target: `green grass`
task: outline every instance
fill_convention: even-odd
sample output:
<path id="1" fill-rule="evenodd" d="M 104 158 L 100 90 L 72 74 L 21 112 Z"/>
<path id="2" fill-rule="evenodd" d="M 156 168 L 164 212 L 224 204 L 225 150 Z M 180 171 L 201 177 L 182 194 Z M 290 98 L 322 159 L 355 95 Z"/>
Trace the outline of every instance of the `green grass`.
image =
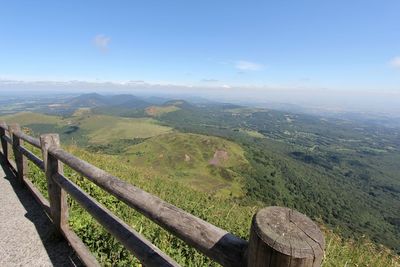
<path id="1" fill-rule="evenodd" d="M 239 132 L 245 133 L 250 136 L 252 137 L 259 138 L 266 138 L 265 136 L 257 131 L 245 129 L 239 129 Z"/>
<path id="2" fill-rule="evenodd" d="M 81 158 L 145 190 L 211 223 L 247 240 L 252 216 L 260 206 L 246 206 L 234 201 L 225 199 L 195 190 L 173 180 L 156 177 L 149 173 L 144 173 L 126 162 L 122 162 L 120 157 L 107 155 L 91 153 L 73 146 L 66 149 Z M 180 264 L 184 266 L 218 266 L 216 264 L 159 227 L 85 179 L 66 167 L 65 172 L 67 176 L 132 227 L 173 258 Z M 359 240 L 343 239 L 336 234 L 321 225 L 326 241 L 325 257 L 323 266 L 369 266 L 374 267 L 389 266 L 400 266 L 400 258 L 391 251 L 381 246 L 375 245 L 365 238 L 360 238 Z M 124 266 L 131 265 L 138 266 L 137 260 L 131 255 L 109 234 L 73 201 L 69 199 L 70 213 L 70 226 L 85 243 L 103 266 Z M 46 183 L 43 174 L 31 166 L 29 177 L 40 190 L 46 195 Z"/>
<path id="3" fill-rule="evenodd" d="M 121 158 L 127 157 L 132 165 L 136 166 L 145 172 L 149 171 L 155 175 L 169 178 L 183 182 L 203 191 L 215 193 L 222 196 L 228 196 L 239 197 L 243 195 L 242 178 L 237 172 L 237 168 L 245 168 L 248 164 L 245 158 L 243 149 L 237 144 L 221 138 L 196 134 L 178 133 L 169 133 L 171 134 L 160 135 L 128 148 L 125 153 Z M 226 155 L 224 156 L 218 155 L 218 150 L 220 154 Z M 213 157 L 217 158 L 212 162 Z"/>
<path id="4" fill-rule="evenodd" d="M 121 139 L 148 138 L 173 131 L 172 128 L 160 125 L 155 120 L 147 118 L 126 118 L 103 115 L 92 115 L 90 114 L 85 116 L 81 117 L 76 121 L 82 129 L 88 131 L 89 142 L 94 143 L 109 143 L 115 140 Z"/>
<path id="5" fill-rule="evenodd" d="M 268 139 L 252 138 L 251 146 L 242 142 L 248 160 L 252 165 L 252 174 L 247 169 L 249 165 L 240 146 L 225 139 L 207 136 L 213 134 L 223 136 L 221 124 L 235 117 L 230 115 L 217 120 L 215 128 L 200 126 L 205 135 L 176 133 L 170 128 L 159 125 L 154 119 L 131 119 L 80 112 L 77 116 L 66 118 L 29 113 L 21 113 L 6 117 L 9 122 L 18 122 L 23 125 L 34 125 L 38 131 L 64 133 L 70 125 L 78 125 L 79 129 L 68 137 L 81 138 L 86 145 L 99 137 L 98 144 L 120 144 L 107 149 L 125 152 L 127 146 L 129 154 L 111 157 L 99 154 L 90 154 L 82 150 L 71 148 L 74 152 L 106 170 L 112 164 L 111 172 L 182 207 L 193 213 L 213 222 L 214 212 L 202 212 L 208 206 L 222 216 L 228 216 L 217 211 L 223 206 L 227 209 L 239 209 L 250 217 L 248 207 L 241 206 L 240 196 L 253 194 L 254 199 L 264 201 L 266 205 L 278 204 L 299 209 L 313 218 L 321 216 L 327 225 L 349 227 L 337 231 L 345 234 L 351 232 L 356 239 L 365 233 L 377 244 L 387 240 L 396 243 L 396 235 L 388 231 L 387 224 L 380 223 L 391 214 L 396 214 L 396 199 L 387 197 L 391 191 L 395 192 L 398 181 L 396 172 L 400 154 L 379 151 L 384 145 L 377 146 L 372 144 L 344 146 L 343 151 L 362 150 L 360 155 L 347 152 L 342 153 L 337 167 L 321 150 L 324 143 L 330 144 L 330 139 L 305 130 L 294 131 L 299 139 L 292 140 L 297 146 L 284 144 L 281 134 L 277 143 Z M 325 266 L 398 266 L 399 260 L 389 251 L 366 240 L 355 241 L 343 240 L 328 231 L 327 238 L 332 237 L 332 242 L 328 243 Z M 112 210 L 143 232 L 149 231 L 147 236 L 164 250 L 170 252 L 186 265 L 198 266 L 208 265 L 208 261 L 184 246 L 162 230 L 134 217 L 129 210 L 117 201 L 101 193 L 67 168 L 67 172 L 74 179 L 94 194 Z M 71 202 L 71 222 L 104 264 L 116 261 L 121 265 L 130 257 L 107 236 L 89 217 Z M 209 161 L 217 150 L 223 150 L 233 155 L 216 166 L 210 166 Z M 360 182 L 357 188 L 365 185 L 356 179 L 357 175 L 367 181 L 367 191 L 363 195 L 350 183 L 354 180 Z M 222 221 L 220 226 L 246 237 L 248 228 L 239 229 Z M 295 158 L 288 157 L 292 151 L 312 157 L 312 163 L 304 164 L 301 157 Z M 240 174 L 249 173 L 258 180 L 251 183 L 251 177 L 245 177 L 250 186 L 243 188 L 243 178 Z M 198 117 L 191 117 L 173 126 L 185 125 L 190 122 L 200 124 Z M 346 170 L 354 170 L 349 179 L 338 180 Z M 269 129 L 259 131 L 271 139 L 275 133 Z M 367 195 L 372 184 L 375 188 L 376 200 Z M 231 129 L 247 129 L 248 125 L 243 126 L 241 117 L 240 124 L 233 125 Z M 253 122 L 265 125 L 266 115 Z M 134 131 L 143 133 L 142 139 L 131 135 Z M 246 219 L 238 217 L 238 224 L 247 223 Z M 45 181 L 38 179 L 38 184 L 45 187 Z M 118 130 L 109 133 L 109 125 Z M 148 125 L 162 128 L 158 132 Z M 311 144 L 314 149 L 312 153 L 307 151 Z M 240 216 L 232 211 L 228 215 Z M 177 198 L 171 198 L 170 194 L 176 194 Z M 344 136 L 349 140 L 357 139 Z M 196 202 L 203 201 L 205 206 Z M 235 134 L 248 135 L 231 131 Z M 311 189 L 310 184 L 317 185 Z M 380 221 L 374 224 L 377 217 Z M 137 125 L 145 125 L 142 129 Z M 226 135 L 231 140 L 236 140 Z"/>
<path id="6" fill-rule="evenodd" d="M 398 130 L 375 126 L 354 121 L 345 121 L 328 118 L 324 119 L 304 114 L 293 114 L 271 110 L 253 112 L 252 110 L 234 110 L 230 112 L 225 108 L 209 107 L 185 109 L 164 115 L 159 120 L 181 131 L 223 137 L 238 143 L 246 150 L 246 157 L 251 167 L 241 174 L 246 178 L 246 196 L 255 200 L 295 208 L 315 219 L 321 217 L 326 224 L 336 229 L 342 236 L 355 238 L 365 234 L 378 244 L 384 244 L 398 252 L 400 251 L 399 212 L 400 173 L 398 168 L 400 145 L 398 135 Z M 267 138 L 254 138 L 238 129 L 251 129 L 262 134 Z"/>
<path id="7" fill-rule="evenodd" d="M 6 122 L 7 123 L 18 123 L 22 126 L 26 126 L 30 124 L 56 124 L 54 125 L 62 124 L 62 118 L 55 116 L 47 115 L 38 113 L 28 112 L 21 112 L 19 113 L 2 116 L 1 115 L 0 120 L 2 120 Z"/>
<path id="8" fill-rule="evenodd" d="M 157 120 L 149 118 L 127 118 L 104 115 L 92 114 L 89 109 L 81 108 L 76 111 L 71 117 L 61 118 L 61 117 L 29 112 L 23 112 L 0 117 L 0 120 L 4 120 L 8 123 L 18 123 L 31 129 L 37 134 L 53 132 L 59 133 L 64 140 L 70 142 L 73 137 L 80 144 L 92 143 L 93 144 L 108 144 L 120 140 L 130 139 L 147 138 L 171 132 L 173 128 L 160 125 Z M 69 133 L 70 127 L 77 127 L 73 134 Z"/>

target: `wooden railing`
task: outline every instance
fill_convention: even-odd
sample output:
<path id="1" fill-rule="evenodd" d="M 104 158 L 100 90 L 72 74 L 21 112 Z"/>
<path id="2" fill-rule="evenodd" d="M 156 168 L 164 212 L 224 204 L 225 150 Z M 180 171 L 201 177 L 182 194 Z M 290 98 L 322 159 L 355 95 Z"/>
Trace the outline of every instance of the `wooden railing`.
<path id="1" fill-rule="evenodd" d="M 179 266 L 177 263 L 86 193 L 63 174 L 63 163 L 68 166 L 109 193 L 125 203 L 205 255 L 223 266 L 305 266 L 321 266 L 324 250 L 324 238 L 318 226 L 306 216 L 294 210 L 280 207 L 270 207 L 262 209 L 254 215 L 250 232 L 250 240 L 246 241 L 195 216 L 180 209 L 86 162 L 63 150 L 60 146 L 60 140 L 58 134 L 44 134 L 38 139 L 23 133 L 19 125 L 0 122 L 0 136 L 3 154 L 8 164 L 15 169 L 17 179 L 30 190 L 35 198 L 42 206 L 51 219 L 58 232 L 62 234 L 76 252 L 83 263 L 88 266 L 99 266 L 98 262 L 88 249 L 74 232 L 68 227 L 68 214 L 67 193 L 90 214 L 110 233 L 118 240 L 145 266 Z M 34 186 L 27 177 L 27 160 L 31 161 L 45 173 L 47 181 L 49 201 Z M 24 141 L 42 150 L 42 160 L 24 146 Z M 9 156 L 12 149 L 15 163 Z"/>

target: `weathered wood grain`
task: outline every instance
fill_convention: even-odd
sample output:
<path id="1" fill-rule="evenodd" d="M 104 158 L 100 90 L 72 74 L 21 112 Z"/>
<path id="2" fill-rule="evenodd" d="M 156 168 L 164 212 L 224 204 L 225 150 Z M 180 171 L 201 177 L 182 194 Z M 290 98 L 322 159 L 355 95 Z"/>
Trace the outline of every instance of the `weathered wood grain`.
<path id="1" fill-rule="evenodd" d="M 233 235 L 224 230 L 217 227 L 178 208 L 130 184 L 119 179 L 96 167 L 56 147 L 50 147 L 49 153 L 108 192 L 121 200 L 187 243 L 200 251 L 207 256 L 224 266 L 243 266 L 244 258 L 244 253 L 247 247 L 247 241 Z"/>
<path id="2" fill-rule="evenodd" d="M 7 124 L 3 123 L 0 128 L 2 132 L 0 132 L 1 140 L 2 147 L 3 153 L 5 157 L 6 162 L 7 162 L 11 165 L 12 162 L 10 154 L 12 149 L 12 140 L 9 135 L 8 128 Z M 16 170 L 15 166 L 11 166 L 15 169 L 13 170 Z"/>
<path id="3" fill-rule="evenodd" d="M 179 266 L 177 263 L 134 230 L 124 222 L 105 208 L 99 203 L 83 191 L 76 185 L 62 175 L 56 173 L 53 178 L 57 184 L 69 193 L 73 199 L 74 199 L 97 220 L 100 224 L 123 244 L 131 253 L 135 255 L 144 266 L 154 267 L 161 266 Z"/>
<path id="4" fill-rule="evenodd" d="M 78 236 L 71 230 L 69 228 L 65 229 L 63 227 L 62 232 L 65 238 L 77 254 L 82 263 L 87 267 L 99 267 L 100 265 L 97 260 L 86 246 Z"/>
<path id="5" fill-rule="evenodd" d="M 6 123 L 4 122 L 0 122 L 0 137 L 1 143 L 3 154 L 6 160 L 8 161 L 8 145 L 6 139 L 5 140 L 6 134 L 6 130 L 8 130 L 8 127 Z"/>
<path id="6" fill-rule="evenodd" d="M 3 140 L 5 140 L 8 145 L 12 145 L 12 139 L 8 136 L 7 135 L 7 134 L 3 136 Z"/>
<path id="7" fill-rule="evenodd" d="M 40 192 L 32 183 L 29 179 L 24 179 L 24 182 L 26 186 L 32 194 L 35 199 L 42 207 L 50 219 L 51 219 L 51 213 L 49 201 L 43 196 Z"/>
<path id="8" fill-rule="evenodd" d="M 66 192 L 51 178 L 56 174 L 63 174 L 63 166 L 61 162 L 47 151 L 52 147 L 58 148 L 60 146 L 60 142 L 58 134 L 45 134 L 40 136 L 40 139 L 47 182 L 50 204 L 51 214 L 53 222 L 55 226 L 59 233 L 61 233 L 61 228 L 68 228 L 68 211 L 67 196 Z"/>
<path id="9" fill-rule="evenodd" d="M 10 124 L 9 127 L 9 133 L 12 140 L 12 146 L 16 165 L 17 169 L 17 179 L 22 186 L 23 182 L 23 181 L 26 177 L 28 169 L 26 158 L 23 155 L 19 150 L 19 146 L 23 145 L 23 140 L 22 140 L 14 133 L 20 132 L 21 128 L 18 124 Z"/>
<path id="10" fill-rule="evenodd" d="M 268 266 L 307 267 L 315 267 L 320 266 L 323 257 L 324 245 L 324 237 L 318 226 L 310 219 L 306 216 L 292 209 L 280 207 L 269 207 L 260 210 L 253 218 L 250 235 L 248 255 L 248 266 L 256 266 L 264 267 Z"/>
<path id="11" fill-rule="evenodd" d="M 21 131 L 17 132 L 14 134 L 21 139 L 27 142 L 35 147 L 40 149 L 41 147 L 40 140 L 38 138 L 34 138 L 34 137 L 28 135 Z"/>
<path id="12" fill-rule="evenodd" d="M 28 150 L 25 147 L 21 146 L 20 146 L 16 149 L 18 149 L 20 153 L 21 153 L 28 159 L 32 162 L 39 168 L 43 171 L 45 170 L 44 167 L 44 162 L 34 154 Z"/>

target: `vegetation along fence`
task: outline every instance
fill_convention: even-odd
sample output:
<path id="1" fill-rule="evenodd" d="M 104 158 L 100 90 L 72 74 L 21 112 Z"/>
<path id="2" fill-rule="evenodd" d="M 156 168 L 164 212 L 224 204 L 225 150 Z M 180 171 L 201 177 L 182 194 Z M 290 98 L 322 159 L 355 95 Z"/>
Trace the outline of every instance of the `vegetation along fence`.
<path id="1" fill-rule="evenodd" d="M 144 266 L 179 266 L 175 261 L 165 254 L 154 245 L 100 204 L 69 179 L 63 175 L 63 164 L 67 165 L 86 178 L 156 223 L 205 255 L 223 266 L 301 266 L 305 267 L 321 265 L 324 252 L 324 238 L 318 226 L 310 219 L 297 211 L 281 207 L 269 207 L 261 209 L 254 215 L 250 231 L 250 240 L 246 241 L 180 209 L 126 182 L 119 179 L 63 150 L 60 146 L 59 136 L 55 134 L 44 134 L 38 139 L 23 133 L 18 124 L 7 125 L 1 121 L 0 128 L 0 136 L 3 154 L 7 163 L 13 168 L 20 183 L 29 189 L 51 219 L 57 231 L 64 236 L 84 264 L 88 266 L 99 266 L 98 262 L 81 240 L 68 226 L 68 214 L 67 193 L 129 250 Z M 46 173 L 49 201 L 43 197 L 37 188 L 27 178 L 27 160 L 31 161 Z M 24 141 L 42 150 L 42 160 L 24 146 Z M 15 162 L 8 155 L 13 152 Z"/>

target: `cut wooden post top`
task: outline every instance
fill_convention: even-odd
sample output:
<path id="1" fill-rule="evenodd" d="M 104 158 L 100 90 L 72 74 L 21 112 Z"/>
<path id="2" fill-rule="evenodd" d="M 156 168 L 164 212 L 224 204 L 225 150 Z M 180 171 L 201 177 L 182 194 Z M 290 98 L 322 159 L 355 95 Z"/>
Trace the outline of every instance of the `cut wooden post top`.
<path id="1" fill-rule="evenodd" d="M 325 244 L 324 237 L 318 226 L 309 218 L 305 215 L 295 210 L 287 208 L 274 206 L 261 209 L 253 218 L 253 226 L 255 231 L 260 239 L 273 249 L 283 254 L 298 258 L 319 258 L 323 255 Z"/>
<path id="2" fill-rule="evenodd" d="M 8 127 L 10 133 L 13 132 L 17 132 L 21 130 L 20 125 L 16 123 L 11 123 L 13 124 L 9 124 Z"/>
<path id="3" fill-rule="evenodd" d="M 57 134 L 52 133 L 48 134 L 44 134 L 40 135 L 40 139 L 42 143 L 43 143 L 47 150 L 51 145 L 54 145 L 59 146 L 60 144 L 59 135 Z"/>

